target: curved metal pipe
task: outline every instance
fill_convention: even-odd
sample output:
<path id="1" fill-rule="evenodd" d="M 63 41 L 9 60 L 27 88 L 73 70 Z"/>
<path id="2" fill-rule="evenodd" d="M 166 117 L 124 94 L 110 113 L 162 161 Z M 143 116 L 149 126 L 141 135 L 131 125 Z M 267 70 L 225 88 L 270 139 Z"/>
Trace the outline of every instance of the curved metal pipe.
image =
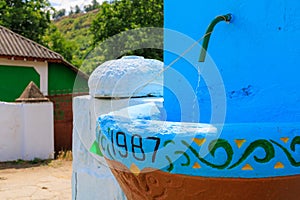
<path id="1" fill-rule="evenodd" d="M 209 44 L 210 37 L 216 24 L 222 21 L 229 22 L 230 22 L 232 18 L 232 14 L 225 14 L 227 15 L 222 15 L 218 16 L 211 22 L 206 31 L 205 36 L 203 40 L 201 52 L 200 53 L 199 62 L 204 62 L 206 57 L 206 53 L 208 46 L 208 42 Z"/>

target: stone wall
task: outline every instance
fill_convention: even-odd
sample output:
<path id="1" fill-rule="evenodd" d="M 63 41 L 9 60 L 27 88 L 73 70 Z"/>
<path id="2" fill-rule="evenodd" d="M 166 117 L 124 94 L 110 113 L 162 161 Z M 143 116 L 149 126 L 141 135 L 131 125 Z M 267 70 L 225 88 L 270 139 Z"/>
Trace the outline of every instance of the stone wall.
<path id="1" fill-rule="evenodd" d="M 0 102 L 0 161 L 11 161 L 20 159 L 25 160 L 32 160 L 36 158 L 45 159 L 53 158 L 54 149 L 53 122 L 53 105 L 51 102 L 35 103 L 10 103 Z"/>

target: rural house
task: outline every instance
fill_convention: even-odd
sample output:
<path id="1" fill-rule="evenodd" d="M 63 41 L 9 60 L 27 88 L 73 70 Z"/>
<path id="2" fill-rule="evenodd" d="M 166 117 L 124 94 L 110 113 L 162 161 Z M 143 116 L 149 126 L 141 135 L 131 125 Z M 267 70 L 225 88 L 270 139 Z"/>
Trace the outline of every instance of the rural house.
<path id="1" fill-rule="evenodd" d="M 71 149 L 72 143 L 72 123 L 73 119 L 72 114 L 72 96 L 85 94 L 88 92 L 88 88 L 87 84 L 88 76 L 80 71 L 68 62 L 59 54 L 50 50 L 49 49 L 2 26 L 0 26 L 0 101 L 13 102 L 20 96 L 28 84 L 32 81 L 39 87 L 40 91 L 54 103 L 54 133 L 55 151 L 66 150 Z M 76 87 L 73 86 L 76 81 Z"/>

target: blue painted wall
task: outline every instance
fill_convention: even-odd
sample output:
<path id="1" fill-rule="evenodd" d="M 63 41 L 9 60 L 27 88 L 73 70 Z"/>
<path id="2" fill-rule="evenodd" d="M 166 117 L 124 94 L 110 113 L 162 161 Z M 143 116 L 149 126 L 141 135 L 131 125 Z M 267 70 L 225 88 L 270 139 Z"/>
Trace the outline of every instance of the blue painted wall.
<path id="1" fill-rule="evenodd" d="M 200 114 L 200 122 L 210 122 L 212 114 L 211 109 L 212 103 L 209 93 L 221 88 L 222 82 L 218 81 L 214 84 L 207 84 L 202 78 L 198 86 L 198 76 L 195 65 L 203 71 L 216 67 L 223 81 L 226 95 L 226 123 L 255 122 L 300 122 L 300 116 L 300 4 L 299 0 L 242 0 L 238 1 L 232 0 L 209 1 L 205 0 L 191 0 L 186 2 L 179 0 L 165 0 L 164 4 L 165 10 L 165 28 L 177 31 L 185 35 L 180 38 L 179 34 L 165 30 L 165 64 L 168 65 L 190 46 L 194 43 L 191 39 L 198 40 L 205 32 L 207 27 L 216 16 L 223 14 L 232 13 L 234 17 L 232 23 L 228 24 L 221 22 L 217 24 L 211 38 L 208 49 L 209 56 L 204 64 L 196 65 L 201 48 L 197 46 L 172 66 L 172 70 L 165 70 L 165 84 L 166 88 L 164 92 L 165 104 L 168 120 L 175 121 L 188 121 L 195 107 L 194 97 L 186 94 L 186 87 L 182 86 L 182 81 L 187 80 L 193 89 L 197 91 Z M 216 113 L 225 107 L 221 101 L 213 104 Z M 185 77 L 174 76 L 174 70 Z M 214 79 L 214 75 L 210 75 L 209 79 Z M 178 103 L 185 97 L 184 103 Z M 215 73 L 216 79 L 219 74 Z M 189 59 L 192 63 L 187 62 Z"/>

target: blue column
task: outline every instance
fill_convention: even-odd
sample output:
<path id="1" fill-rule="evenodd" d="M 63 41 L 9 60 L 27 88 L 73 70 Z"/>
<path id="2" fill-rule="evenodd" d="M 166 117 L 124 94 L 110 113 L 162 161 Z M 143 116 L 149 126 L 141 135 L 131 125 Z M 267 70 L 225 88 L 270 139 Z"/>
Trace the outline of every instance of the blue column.
<path id="1" fill-rule="evenodd" d="M 165 37 L 164 46 L 165 50 L 164 59 L 166 67 L 205 34 L 207 27 L 216 16 L 225 14 L 232 13 L 234 18 L 229 25 L 224 22 L 217 24 L 211 36 L 208 48 L 206 62 L 198 63 L 201 46 L 197 45 L 174 64 L 167 69 L 164 75 L 165 83 L 164 95 L 166 112 L 170 121 L 196 121 L 195 112 L 199 117 L 199 121 L 209 123 L 212 117 L 217 115 L 226 109 L 226 123 L 279 122 L 300 122 L 300 94 L 299 90 L 300 82 L 299 74 L 300 70 L 300 11 L 300 3 L 296 0 L 272 0 L 262 0 L 218 1 L 192 0 L 185 2 L 177 0 L 165 0 L 164 4 L 165 14 Z M 193 95 L 186 95 L 195 92 L 200 110 L 195 109 L 195 99 Z M 201 69 L 202 76 L 199 84 L 197 68 Z M 222 122 L 222 117 L 216 117 L 215 123 Z M 183 82 L 189 83 L 190 87 L 184 86 Z"/>

